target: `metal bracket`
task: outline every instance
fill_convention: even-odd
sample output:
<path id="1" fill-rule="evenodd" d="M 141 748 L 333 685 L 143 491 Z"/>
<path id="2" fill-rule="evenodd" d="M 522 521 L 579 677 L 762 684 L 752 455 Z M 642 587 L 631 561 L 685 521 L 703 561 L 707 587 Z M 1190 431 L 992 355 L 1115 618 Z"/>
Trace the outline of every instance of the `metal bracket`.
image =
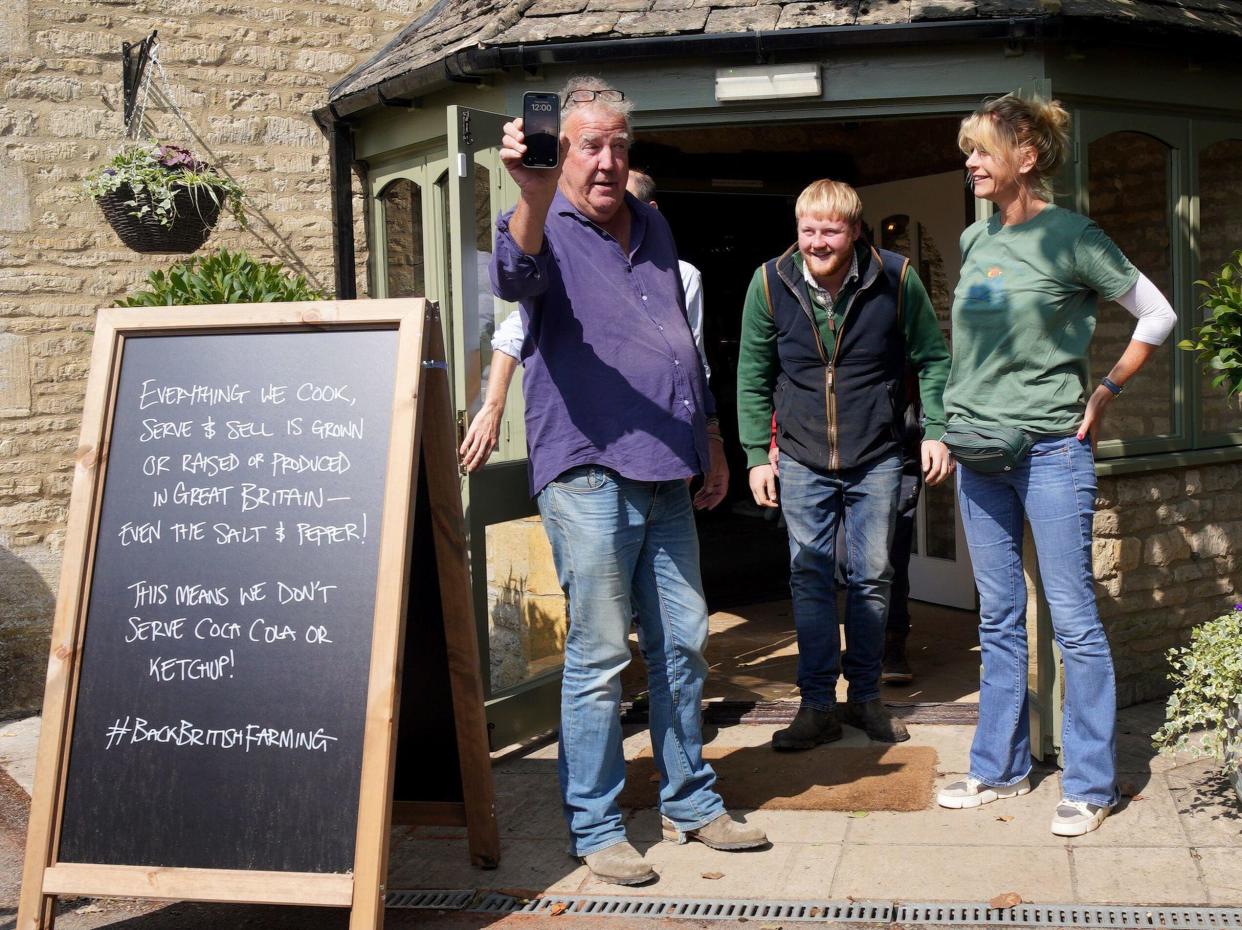
<path id="1" fill-rule="evenodd" d="M 132 117 L 138 94 L 149 59 L 150 49 L 156 42 L 158 31 L 154 29 L 150 35 L 139 43 L 122 42 L 123 116 L 127 128 Z"/>
<path id="2" fill-rule="evenodd" d="M 1010 19 L 1008 25 L 1008 34 L 1003 57 L 1022 57 L 1025 53 L 1026 41 L 1030 38 L 1025 24 L 1015 19 Z"/>
<path id="3" fill-rule="evenodd" d="M 444 370 L 447 371 L 448 366 L 446 361 L 432 360 L 424 360 L 421 364 L 424 369 Z"/>
<path id="4" fill-rule="evenodd" d="M 387 107 L 415 109 L 421 108 L 420 98 L 395 98 L 384 96 L 382 85 L 376 88 L 377 95 L 382 106 Z"/>
<path id="5" fill-rule="evenodd" d="M 472 146 L 474 141 L 471 124 L 471 111 L 465 108 L 462 112 L 462 141 L 467 146 Z"/>

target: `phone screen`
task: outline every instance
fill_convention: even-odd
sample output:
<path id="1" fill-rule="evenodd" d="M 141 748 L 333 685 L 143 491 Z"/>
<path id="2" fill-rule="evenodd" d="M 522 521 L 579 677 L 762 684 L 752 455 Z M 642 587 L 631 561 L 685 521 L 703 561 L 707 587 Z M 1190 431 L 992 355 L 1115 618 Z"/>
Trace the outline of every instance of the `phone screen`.
<path id="1" fill-rule="evenodd" d="M 529 93 L 524 95 L 523 106 L 523 130 L 527 151 L 523 157 L 523 164 L 529 167 L 540 167 L 551 168 L 557 166 L 559 151 L 559 97 L 555 94 Z"/>

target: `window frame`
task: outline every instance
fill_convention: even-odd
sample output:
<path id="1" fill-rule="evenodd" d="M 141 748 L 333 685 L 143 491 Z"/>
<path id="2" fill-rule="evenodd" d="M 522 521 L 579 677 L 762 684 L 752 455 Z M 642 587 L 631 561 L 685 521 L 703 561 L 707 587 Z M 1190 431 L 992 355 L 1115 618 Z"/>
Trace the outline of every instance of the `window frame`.
<path id="1" fill-rule="evenodd" d="M 1185 339 L 1190 337 L 1190 327 L 1202 320 L 1200 290 L 1192 282 L 1206 278 L 1218 269 L 1201 265 L 1200 245 L 1203 233 L 1201 222 L 1201 156 L 1206 149 L 1219 142 L 1233 141 L 1242 145 L 1242 119 L 1231 121 L 1223 120 L 1191 119 L 1189 130 L 1189 139 L 1191 196 L 1189 207 L 1191 233 L 1189 244 L 1189 276 L 1191 295 L 1187 308 Z M 1242 446 L 1242 413 L 1239 413 L 1238 427 L 1235 431 L 1210 433 L 1204 429 L 1204 410 L 1202 388 L 1209 380 L 1193 354 L 1186 353 L 1191 360 L 1192 377 L 1190 386 L 1192 439 L 1194 449 L 1217 449 Z M 1242 241 L 1236 246 L 1242 249 Z"/>
<path id="2" fill-rule="evenodd" d="M 1170 246 L 1171 293 L 1166 294 L 1178 317 L 1178 322 L 1165 345 L 1170 343 L 1172 374 L 1168 388 L 1172 429 L 1167 436 L 1106 440 L 1099 443 L 1095 457 L 1102 462 L 1163 453 L 1182 452 L 1193 449 L 1193 412 L 1186 403 L 1192 374 L 1188 354 L 1176 349 L 1176 342 L 1184 338 L 1190 294 L 1189 261 L 1190 224 L 1189 219 L 1190 188 L 1188 168 L 1190 139 L 1190 120 L 1157 114 L 1079 108 L 1074 113 L 1075 207 L 1085 215 L 1090 216 L 1090 147 L 1092 143 L 1118 132 L 1138 133 L 1150 137 L 1168 147 L 1169 161 L 1166 194 L 1166 213 Z M 1092 378 L 1097 379 L 1107 371 L 1092 371 Z"/>

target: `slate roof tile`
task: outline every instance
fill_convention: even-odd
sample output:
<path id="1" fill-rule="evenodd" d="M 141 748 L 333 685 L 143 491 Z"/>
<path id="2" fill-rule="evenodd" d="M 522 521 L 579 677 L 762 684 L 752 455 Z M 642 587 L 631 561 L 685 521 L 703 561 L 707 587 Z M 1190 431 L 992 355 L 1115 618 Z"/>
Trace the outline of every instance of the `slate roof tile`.
<path id="1" fill-rule="evenodd" d="M 863 25 L 1061 14 L 1068 16 L 1145 23 L 1158 27 L 1172 27 L 1242 39 L 1242 0 L 935 0 L 437 0 L 428 10 L 329 91 L 333 101 L 437 62 L 456 51 L 472 47 L 609 37 L 628 37 Z"/>
<path id="2" fill-rule="evenodd" d="M 713 10 L 707 18 L 705 31 L 709 33 L 728 33 L 761 30 L 770 30 L 776 28 L 780 7 L 772 3 L 761 6 L 749 7 L 739 7 Z"/>
<path id="3" fill-rule="evenodd" d="M 616 33 L 625 36 L 643 36 L 675 34 L 701 31 L 706 23 L 709 10 L 702 8 L 694 9 L 622 14 L 616 25 Z"/>

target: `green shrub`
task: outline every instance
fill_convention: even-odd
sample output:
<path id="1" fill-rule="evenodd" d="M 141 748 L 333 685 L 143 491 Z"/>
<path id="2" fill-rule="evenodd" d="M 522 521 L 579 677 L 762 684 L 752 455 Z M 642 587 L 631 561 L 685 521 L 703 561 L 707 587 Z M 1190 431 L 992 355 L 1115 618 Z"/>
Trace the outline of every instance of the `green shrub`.
<path id="1" fill-rule="evenodd" d="M 1200 361 L 1215 387 L 1227 386 L 1227 394 L 1230 398 L 1242 389 L 1242 249 L 1234 253 L 1231 258 L 1211 280 L 1200 280 L 1195 283 L 1207 290 L 1201 306 L 1207 313 L 1205 321 L 1196 328 L 1193 338 L 1179 342 L 1179 348 L 1198 352 Z"/>
<path id="2" fill-rule="evenodd" d="M 1237 604 L 1231 612 L 1194 628 L 1189 646 L 1172 648 L 1167 654 L 1172 668 L 1169 678 L 1176 686 L 1168 700 L 1166 722 L 1154 736 L 1156 747 L 1191 751 L 1194 755 L 1214 756 L 1224 762 L 1226 773 L 1236 770 L 1242 750 L 1242 728 L 1238 719 L 1242 711 L 1242 604 Z M 1203 730 L 1202 739 L 1192 744 L 1190 735 Z"/>
<path id="3" fill-rule="evenodd" d="M 304 276 L 290 272 L 279 262 L 262 263 L 245 253 L 221 249 L 214 254 L 193 257 L 170 266 L 167 270 L 155 270 L 148 275 L 146 287 L 117 302 L 117 306 L 127 307 L 324 300 L 324 294 L 312 286 Z"/>

